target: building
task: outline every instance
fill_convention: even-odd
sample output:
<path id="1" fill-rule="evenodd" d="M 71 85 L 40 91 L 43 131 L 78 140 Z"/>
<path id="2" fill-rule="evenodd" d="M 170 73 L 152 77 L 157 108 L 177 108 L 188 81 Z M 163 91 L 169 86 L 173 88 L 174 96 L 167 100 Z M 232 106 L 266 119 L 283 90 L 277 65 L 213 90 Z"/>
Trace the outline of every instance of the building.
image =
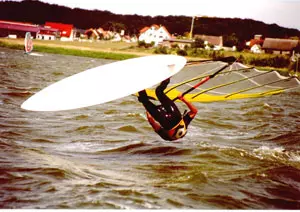
<path id="1" fill-rule="evenodd" d="M 96 29 L 90 28 L 91 29 L 87 29 L 84 34 L 85 34 L 88 39 L 92 39 L 96 40 L 100 39 L 104 37 L 104 30 L 101 28 Z"/>
<path id="2" fill-rule="evenodd" d="M 272 38 L 265 38 L 262 48 L 265 52 L 266 53 L 270 53 L 287 54 L 292 55 L 293 51 L 299 46 L 299 41 L 297 40 L 286 39 Z"/>
<path id="3" fill-rule="evenodd" d="M 184 49 L 186 45 L 187 46 L 190 47 L 194 41 L 189 39 L 190 40 L 184 39 L 178 39 L 173 38 L 169 39 L 164 39 L 162 43 L 161 41 L 161 45 L 164 46 L 169 47 L 167 48 L 172 48 L 172 46 L 176 46 L 177 45 L 180 49 Z"/>
<path id="4" fill-rule="evenodd" d="M 257 54 L 262 53 L 262 48 L 260 44 L 256 44 L 252 45 L 252 47 L 250 49 L 251 52 L 254 53 L 259 53 Z"/>
<path id="5" fill-rule="evenodd" d="M 211 45 L 213 45 L 215 50 L 221 49 L 223 46 L 223 36 L 218 36 L 202 35 L 194 35 L 195 39 L 198 38 L 203 40 L 206 46 Z"/>
<path id="6" fill-rule="evenodd" d="M 153 26 L 148 27 L 144 27 L 144 28 L 140 30 L 140 34 L 138 39 L 139 41 L 143 41 L 147 43 L 152 43 L 153 41 L 155 46 L 156 46 L 164 40 L 171 39 L 172 37 L 172 36 L 164 26 L 159 26 L 155 24 L 151 25 Z"/>
<path id="7" fill-rule="evenodd" d="M 42 40 L 54 40 L 58 38 L 59 38 L 63 41 L 73 41 L 76 33 L 74 27 L 73 29 L 73 25 L 67 24 L 58 23 L 50 22 L 46 22 L 44 26 L 28 23 L 9 21 L 0 20 L 0 37 L 1 37 L 24 38 L 26 33 L 26 32 L 30 32 L 33 38 L 41 39 Z"/>
<path id="8" fill-rule="evenodd" d="M 58 23 L 54 22 L 46 22 L 44 26 L 45 28 L 50 29 L 54 29 L 58 30 L 57 35 L 58 39 L 59 37 L 61 41 L 73 41 L 75 36 L 74 29 L 73 25 L 69 24 Z"/>
<path id="9" fill-rule="evenodd" d="M 24 38 L 26 33 L 26 32 L 30 32 L 33 37 L 35 37 L 38 32 L 39 32 L 40 28 L 39 26 L 34 24 L 28 23 L 16 22 L 10 21 L 0 20 L 0 37 L 5 37 Z"/>
<path id="10" fill-rule="evenodd" d="M 59 35 L 59 31 L 58 29 L 54 29 L 49 27 L 41 27 L 39 32 L 37 33 L 36 38 L 36 39 L 43 40 L 56 40 L 56 39 Z"/>
<path id="11" fill-rule="evenodd" d="M 264 39 L 262 35 L 255 35 L 253 40 L 252 38 L 250 41 L 246 42 L 246 47 L 247 45 L 249 49 L 250 47 L 250 51 L 254 53 L 262 53 L 262 48 L 264 41 Z"/>
<path id="12" fill-rule="evenodd" d="M 97 29 L 92 29 L 94 28 L 87 29 L 84 33 L 88 39 L 100 40 L 104 39 L 102 40 L 109 40 L 114 38 L 115 33 L 110 31 L 106 31 L 102 28 L 100 27 Z"/>

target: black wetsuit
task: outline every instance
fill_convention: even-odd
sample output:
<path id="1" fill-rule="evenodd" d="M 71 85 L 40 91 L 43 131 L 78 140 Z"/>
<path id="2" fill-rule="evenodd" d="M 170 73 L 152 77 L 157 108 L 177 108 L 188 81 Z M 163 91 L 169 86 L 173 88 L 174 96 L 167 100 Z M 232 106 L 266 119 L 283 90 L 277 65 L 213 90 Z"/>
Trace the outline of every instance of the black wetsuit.
<path id="1" fill-rule="evenodd" d="M 162 129 L 157 132 L 163 139 L 168 140 L 173 140 L 167 135 L 166 131 L 170 130 L 176 126 L 182 119 L 182 117 L 181 113 L 174 102 L 164 93 L 164 91 L 169 83 L 171 79 L 166 79 L 168 80 L 165 80 L 157 87 L 155 91 L 157 97 L 161 104 L 162 105 L 156 105 L 152 103 L 149 99 L 145 90 L 139 92 L 139 95 L 138 100 L 143 104 L 146 109 L 156 121 L 160 123 L 160 124 L 163 129 Z M 192 119 L 187 113 L 183 118 L 183 119 L 187 128 Z"/>

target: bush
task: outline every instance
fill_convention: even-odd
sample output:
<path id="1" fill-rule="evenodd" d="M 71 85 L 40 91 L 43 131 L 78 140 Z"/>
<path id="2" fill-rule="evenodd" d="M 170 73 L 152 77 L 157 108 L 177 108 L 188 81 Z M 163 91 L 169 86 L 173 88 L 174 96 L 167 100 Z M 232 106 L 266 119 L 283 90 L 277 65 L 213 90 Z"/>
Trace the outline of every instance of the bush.
<path id="1" fill-rule="evenodd" d="M 176 53 L 177 53 L 177 55 L 183 56 L 187 56 L 188 55 L 186 51 L 181 49 L 178 49 Z"/>
<path id="2" fill-rule="evenodd" d="M 224 58 L 225 57 L 223 52 L 216 51 L 213 51 L 209 52 L 209 57 L 215 60 L 217 60 L 221 58 Z"/>
<path id="3" fill-rule="evenodd" d="M 138 41 L 138 47 L 142 48 L 140 47 L 148 48 L 153 47 L 155 43 L 153 42 L 149 43 L 151 44 L 145 42 L 143 39 L 142 41 Z"/>
<path id="4" fill-rule="evenodd" d="M 171 48 L 179 48 L 178 44 L 171 44 Z"/>
<path id="5" fill-rule="evenodd" d="M 160 47 L 157 47 L 154 51 L 155 54 L 168 54 L 167 47 L 163 46 L 158 46 Z"/>
<path id="6" fill-rule="evenodd" d="M 192 43 L 192 48 L 204 48 L 205 47 L 204 40 L 200 39 L 202 38 L 197 38 L 196 37 L 195 42 Z"/>
<path id="7" fill-rule="evenodd" d="M 144 47 L 146 44 L 144 40 L 142 41 L 138 41 L 138 47 Z"/>
<path id="8" fill-rule="evenodd" d="M 289 57 L 282 55 L 275 55 L 277 56 L 271 55 L 258 55 L 250 56 L 252 55 L 245 57 L 244 56 L 244 61 L 241 61 L 241 62 L 256 66 L 267 66 L 271 67 L 280 68 L 288 67 L 290 63 L 289 58 Z"/>

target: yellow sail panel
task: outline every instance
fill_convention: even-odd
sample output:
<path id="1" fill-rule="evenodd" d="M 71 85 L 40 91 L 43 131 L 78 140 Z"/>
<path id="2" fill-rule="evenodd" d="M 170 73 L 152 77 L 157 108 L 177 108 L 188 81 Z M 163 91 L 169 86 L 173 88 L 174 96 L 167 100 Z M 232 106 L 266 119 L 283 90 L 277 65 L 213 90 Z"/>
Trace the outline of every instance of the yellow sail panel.
<path id="1" fill-rule="evenodd" d="M 213 78 L 212 78 L 189 93 L 185 95 L 186 99 L 193 102 L 206 102 L 223 101 L 250 98 L 256 98 L 278 94 L 290 89 L 300 88 L 300 81 L 295 77 L 286 77 L 281 75 L 275 71 L 260 71 L 254 68 L 248 67 L 239 63 L 235 63 L 221 72 Z M 191 88 L 205 77 L 209 76 L 222 67 L 225 64 L 221 62 L 213 62 L 211 63 L 207 63 L 189 66 L 186 66 L 183 71 L 172 77 L 170 85 L 166 88 L 165 92 L 171 99 L 175 99 L 179 93 L 183 93 Z M 155 87 L 147 89 L 147 94 L 152 98 L 157 99 L 155 93 Z"/>
<path id="2" fill-rule="evenodd" d="M 225 101 L 239 99 L 253 98 L 257 98 L 281 93 L 285 90 L 280 89 L 282 90 L 278 90 L 269 92 L 260 93 L 246 94 L 235 94 L 231 96 L 227 97 L 226 96 L 228 95 L 218 95 L 220 96 L 215 95 L 203 94 L 199 95 L 195 98 L 193 98 L 194 94 L 186 94 L 185 97 L 188 101 L 193 102 L 208 102 Z M 166 94 L 171 99 L 175 99 L 178 95 L 180 92 L 177 90 L 175 89 Z M 146 89 L 147 95 L 153 99 L 156 99 L 157 101 L 157 98 L 155 94 L 155 90 L 150 89 Z"/>

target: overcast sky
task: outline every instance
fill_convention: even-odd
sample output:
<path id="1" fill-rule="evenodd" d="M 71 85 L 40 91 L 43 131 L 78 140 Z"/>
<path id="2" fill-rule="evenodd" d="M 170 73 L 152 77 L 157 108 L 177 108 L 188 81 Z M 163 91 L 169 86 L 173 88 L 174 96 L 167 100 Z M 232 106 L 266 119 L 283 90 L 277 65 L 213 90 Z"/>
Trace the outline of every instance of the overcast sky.
<path id="1" fill-rule="evenodd" d="M 117 14 L 132 14 L 156 16 L 157 15 L 183 15 L 187 16 L 200 15 L 216 17 L 243 18 L 248 18 L 264 22 L 270 24 L 275 23 L 281 26 L 291 28 L 296 28 L 300 30 L 300 0 L 40 0 L 49 3 L 67 6 L 73 8 L 78 7 L 76 8 L 90 9 L 107 10 Z"/>

